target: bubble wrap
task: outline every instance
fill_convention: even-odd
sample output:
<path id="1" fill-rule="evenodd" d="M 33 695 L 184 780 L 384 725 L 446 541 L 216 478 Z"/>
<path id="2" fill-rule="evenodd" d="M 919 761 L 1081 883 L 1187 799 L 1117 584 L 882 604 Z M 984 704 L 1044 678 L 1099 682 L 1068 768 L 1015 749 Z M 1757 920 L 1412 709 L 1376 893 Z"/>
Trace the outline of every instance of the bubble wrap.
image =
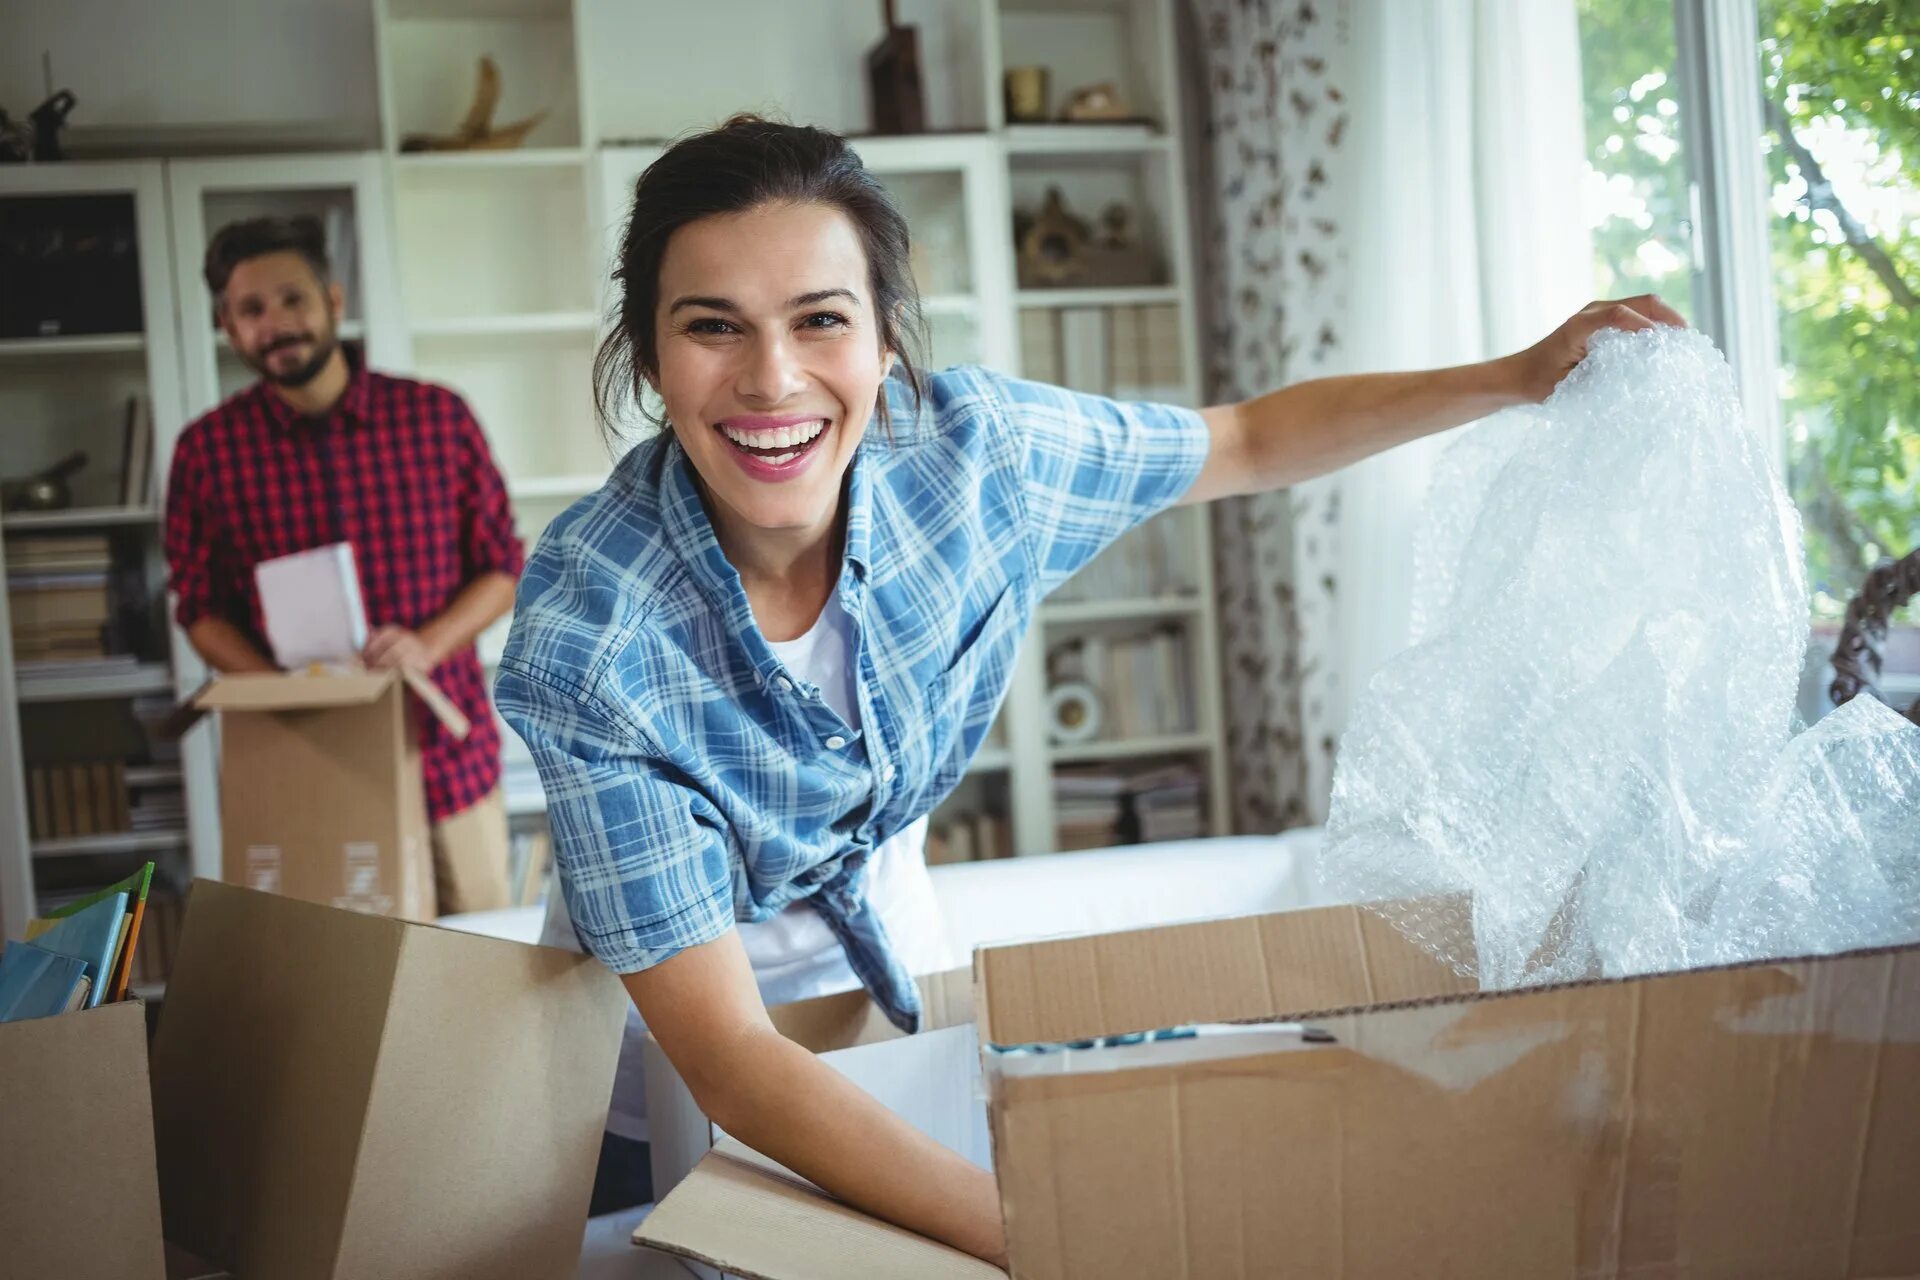
<path id="1" fill-rule="evenodd" d="M 1441 456 L 1417 537 L 1413 643 L 1367 685 L 1341 744 L 1318 878 L 1333 892 L 1379 906 L 1403 931 L 1489 988 L 1837 950 L 1920 938 L 1920 730 L 1877 701 L 1856 699 L 1797 735 L 1794 708 L 1809 633 L 1798 516 L 1740 412 L 1729 367 L 1708 340 L 1694 331 L 1663 328 L 1631 335 L 1607 330 L 1544 405 L 1505 411 L 1465 433 Z"/>

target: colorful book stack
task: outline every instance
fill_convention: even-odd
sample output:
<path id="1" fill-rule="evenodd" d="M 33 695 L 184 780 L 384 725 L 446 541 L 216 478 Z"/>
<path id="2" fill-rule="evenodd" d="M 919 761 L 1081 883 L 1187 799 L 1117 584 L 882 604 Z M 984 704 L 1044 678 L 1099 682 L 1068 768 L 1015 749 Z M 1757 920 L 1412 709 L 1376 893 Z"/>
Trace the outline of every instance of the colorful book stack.
<path id="1" fill-rule="evenodd" d="M 46 917 L 29 921 L 25 939 L 9 941 L 0 956 L 0 1023 L 47 1016 L 126 999 L 154 866 L 148 862 L 140 871 L 122 881 L 59 908 Z"/>
<path id="2" fill-rule="evenodd" d="M 109 584 L 111 549 L 106 536 L 22 537 L 7 548 L 9 606 L 15 662 L 62 664 L 108 659 L 104 632 L 112 612 Z"/>

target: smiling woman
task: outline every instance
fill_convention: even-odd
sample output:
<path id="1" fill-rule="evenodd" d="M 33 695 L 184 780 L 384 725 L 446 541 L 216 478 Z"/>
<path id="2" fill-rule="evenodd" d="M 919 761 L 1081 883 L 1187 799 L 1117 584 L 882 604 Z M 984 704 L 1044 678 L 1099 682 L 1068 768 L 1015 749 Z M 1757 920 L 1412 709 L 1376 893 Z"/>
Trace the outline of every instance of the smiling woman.
<path id="1" fill-rule="evenodd" d="M 924 862 L 925 818 L 964 774 L 1008 689 L 1020 640 L 1040 601 L 1120 536 L 1171 505 L 1292 483 L 1401 442 L 1549 393 L 1600 327 L 1639 328 L 1676 318 L 1655 298 L 1592 305 L 1534 348 L 1483 366 L 1319 380 L 1205 411 L 1087 396 L 965 365 L 926 377 L 915 360 L 921 329 L 903 217 L 839 136 L 743 116 L 671 147 L 638 181 L 619 259 L 620 321 L 597 359 L 597 398 L 605 422 L 628 396 L 657 395 L 666 428 L 628 451 L 608 484 L 553 521 L 527 568 L 497 684 L 499 708 L 532 750 L 546 793 L 562 893 L 550 897 L 547 941 L 584 947 L 621 974 L 638 1012 L 710 1118 L 741 1140 L 854 1205 L 979 1255 L 1000 1260 L 1005 1248 L 992 1176 L 927 1138 L 772 1028 L 765 1005 L 859 986 L 905 1031 L 921 1023 L 916 976 L 952 966 Z M 632 1051 L 616 1086 L 604 1182 L 631 1181 L 645 1129 Z"/>

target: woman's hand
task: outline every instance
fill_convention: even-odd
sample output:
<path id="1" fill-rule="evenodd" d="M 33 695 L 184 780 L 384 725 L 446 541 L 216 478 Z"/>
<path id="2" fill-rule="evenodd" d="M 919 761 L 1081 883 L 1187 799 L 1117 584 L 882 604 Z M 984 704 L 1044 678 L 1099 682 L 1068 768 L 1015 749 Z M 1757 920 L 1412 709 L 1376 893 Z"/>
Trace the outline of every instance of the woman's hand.
<path id="1" fill-rule="evenodd" d="M 1648 294 L 1626 299 L 1595 301 L 1582 309 L 1543 340 L 1511 357 L 1521 396 L 1528 403 L 1540 403 L 1586 355 L 1592 335 L 1603 328 L 1616 328 L 1630 332 L 1650 328 L 1657 324 L 1686 327 L 1684 319 L 1656 295 Z"/>

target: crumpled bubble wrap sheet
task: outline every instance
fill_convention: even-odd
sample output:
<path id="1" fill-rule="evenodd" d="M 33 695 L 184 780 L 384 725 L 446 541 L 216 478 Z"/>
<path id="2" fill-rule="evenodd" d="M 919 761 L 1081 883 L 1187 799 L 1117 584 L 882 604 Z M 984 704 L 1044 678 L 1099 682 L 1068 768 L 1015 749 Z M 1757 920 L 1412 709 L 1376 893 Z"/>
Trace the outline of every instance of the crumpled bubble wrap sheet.
<path id="1" fill-rule="evenodd" d="M 1744 424 L 1728 365 L 1704 335 L 1665 327 L 1633 334 L 1605 330 L 1545 404 L 1502 412 L 1466 432 L 1441 456 L 1417 538 L 1413 645 L 1390 662 L 1359 697 L 1339 754 L 1318 879 L 1345 900 L 1375 902 L 1404 932 L 1490 989 L 1891 944 L 1920 938 L 1920 730 L 1877 701 L 1859 697 L 1802 732 L 1794 717 L 1809 624 L 1798 518 L 1761 444 Z"/>

